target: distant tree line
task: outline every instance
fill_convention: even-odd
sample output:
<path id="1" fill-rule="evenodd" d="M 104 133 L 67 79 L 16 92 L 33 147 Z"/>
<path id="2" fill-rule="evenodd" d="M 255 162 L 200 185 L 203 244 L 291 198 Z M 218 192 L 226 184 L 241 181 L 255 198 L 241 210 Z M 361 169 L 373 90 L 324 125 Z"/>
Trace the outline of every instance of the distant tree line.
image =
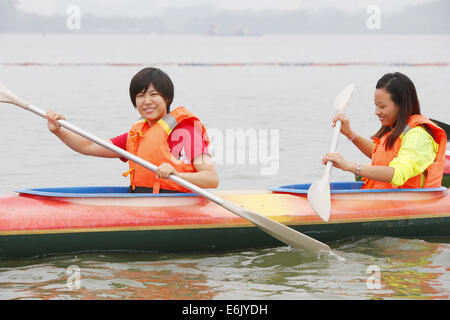
<path id="1" fill-rule="evenodd" d="M 326 8 L 315 11 L 301 10 L 292 10 L 232 11 L 217 10 L 206 6 L 200 6 L 189 8 L 166 9 L 161 15 L 146 18 L 114 17 L 96 16 L 89 14 L 81 14 L 81 28 L 77 30 L 67 28 L 67 16 L 63 15 L 45 16 L 19 11 L 16 0 L 0 0 L 0 32 L 53 33 L 194 33 L 206 34 L 213 27 L 218 33 L 229 34 L 243 29 L 247 32 L 267 34 L 274 33 L 288 33 L 292 34 L 313 33 L 442 33 L 446 34 L 450 33 L 450 1 L 445 0 L 408 7 L 403 11 L 395 14 L 384 14 L 381 10 L 381 27 L 377 30 L 368 30 L 366 23 L 369 14 L 364 10 L 357 13 L 347 13 L 334 8 Z"/>

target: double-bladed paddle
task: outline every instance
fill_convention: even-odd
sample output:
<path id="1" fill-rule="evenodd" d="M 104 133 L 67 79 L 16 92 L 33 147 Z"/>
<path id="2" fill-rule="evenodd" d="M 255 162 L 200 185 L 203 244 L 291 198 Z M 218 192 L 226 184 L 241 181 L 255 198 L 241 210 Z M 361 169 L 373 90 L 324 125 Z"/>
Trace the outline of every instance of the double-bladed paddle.
<path id="1" fill-rule="evenodd" d="M 329 220 L 331 208 L 330 185 L 330 177 L 332 166 L 332 162 L 328 161 L 326 165 L 325 171 L 321 179 L 315 181 L 309 188 L 307 197 L 310 204 L 314 211 L 325 221 Z M 334 106 L 338 113 L 344 113 L 346 107 L 350 99 L 354 89 L 354 85 L 352 84 L 339 91 L 341 92 L 336 97 L 334 101 Z M 332 153 L 336 151 L 337 144 L 341 126 L 341 121 L 337 121 L 335 127 L 333 138 L 329 152 Z"/>
<path id="2" fill-rule="evenodd" d="M 296 249 L 303 250 L 307 250 L 317 254 L 332 254 L 330 248 L 325 244 L 276 221 L 251 211 L 231 202 L 225 200 L 175 175 L 170 175 L 169 179 L 199 195 L 200 195 L 219 205 L 229 211 L 251 222 L 261 229 L 275 238 Z M 63 127 L 73 132 L 118 154 L 122 157 L 126 158 L 156 173 L 157 167 L 153 164 L 142 159 L 110 143 L 104 139 L 99 138 L 75 126 L 64 120 L 58 120 L 59 124 Z M 32 112 L 46 119 L 46 112 L 30 104 L 24 100 L 18 97 L 0 82 L 0 102 L 10 103 Z"/>

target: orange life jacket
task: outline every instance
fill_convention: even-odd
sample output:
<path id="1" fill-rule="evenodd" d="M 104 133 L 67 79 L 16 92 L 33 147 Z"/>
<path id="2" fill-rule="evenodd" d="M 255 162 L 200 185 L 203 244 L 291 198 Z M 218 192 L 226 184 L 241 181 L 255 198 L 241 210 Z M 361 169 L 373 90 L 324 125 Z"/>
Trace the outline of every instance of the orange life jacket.
<path id="1" fill-rule="evenodd" d="M 450 154 L 448 155 L 446 155 L 445 160 L 444 174 L 450 174 Z"/>
<path id="2" fill-rule="evenodd" d="M 424 173 L 426 176 L 422 187 L 421 184 L 421 174 L 411 178 L 405 182 L 401 187 L 395 186 L 388 182 L 382 182 L 369 179 L 363 178 L 364 182 L 363 189 L 382 189 L 405 188 L 432 188 L 441 186 L 445 161 L 445 156 L 447 139 L 445 131 L 427 118 L 421 115 L 414 115 L 409 118 L 408 123 L 403 133 L 405 134 L 411 129 L 418 125 L 427 125 L 431 132 L 431 134 L 435 141 L 439 146 L 434 162 L 428 167 Z M 377 166 L 388 166 L 391 161 L 397 156 L 401 146 L 401 139 L 400 137 L 396 140 L 392 149 L 388 150 L 385 149 L 385 142 L 390 133 L 389 131 L 380 139 L 374 138 L 374 147 L 372 153 L 372 165 Z"/>
<path id="3" fill-rule="evenodd" d="M 195 128 L 198 128 L 207 144 L 209 144 L 209 139 L 205 128 L 199 119 L 183 107 L 178 107 L 150 127 L 148 123 L 145 119 L 140 119 L 133 125 L 128 134 L 126 145 L 126 150 L 131 153 L 157 166 L 163 163 L 168 163 L 172 165 L 177 172 L 196 172 L 194 165 L 185 163 L 175 158 L 170 151 L 167 139 L 171 133 L 179 123 L 187 119 L 192 120 Z M 185 192 L 192 192 L 168 179 L 157 179 L 155 173 L 129 160 L 129 170 L 122 175 L 126 176 L 130 175 L 131 185 L 133 191 L 136 186 L 153 188 L 153 193 L 159 193 L 160 188 L 176 191 Z"/>

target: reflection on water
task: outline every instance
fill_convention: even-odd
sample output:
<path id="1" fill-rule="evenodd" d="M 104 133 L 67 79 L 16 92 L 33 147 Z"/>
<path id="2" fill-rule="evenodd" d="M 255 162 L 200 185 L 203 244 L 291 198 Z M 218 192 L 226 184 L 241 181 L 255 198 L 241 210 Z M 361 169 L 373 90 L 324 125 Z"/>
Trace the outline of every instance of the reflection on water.
<path id="1" fill-rule="evenodd" d="M 412 240 L 394 239 L 398 242 L 398 246 L 380 248 L 380 254 L 390 257 L 389 264 L 383 265 L 382 281 L 386 289 L 393 292 L 389 295 L 373 295 L 378 298 L 388 297 L 395 298 L 420 299 L 448 299 L 449 290 L 444 287 L 440 279 L 449 268 L 448 259 L 449 249 L 448 245 L 445 245 L 418 240 Z M 447 265 L 438 265 L 433 262 L 434 257 L 439 256 L 447 256 Z"/>
<path id="2" fill-rule="evenodd" d="M 448 276 L 450 257 L 450 245 L 427 242 L 422 240 L 381 237 L 354 239 L 334 245 L 333 249 L 347 260 L 343 262 L 325 257 L 318 258 L 303 254 L 286 247 L 208 255 L 163 255 L 139 253 L 85 254 L 68 257 L 56 257 L 32 260 L 4 260 L 0 262 L 0 299 L 7 299 L 175 299 L 179 300 L 188 299 L 200 300 L 221 299 L 448 299 L 450 289 Z M 369 289 L 367 268 L 374 265 L 379 266 L 381 277 L 381 289 Z M 69 266 L 77 266 L 80 271 L 79 288 L 70 287 L 71 274 L 67 272 Z"/>
<path id="3" fill-rule="evenodd" d="M 447 299 L 450 292 L 447 271 L 448 273 L 450 262 L 450 248 L 448 244 L 436 243 L 415 239 L 404 239 L 383 237 L 385 238 L 372 238 L 361 240 L 351 244 L 351 248 L 346 248 L 352 252 L 363 254 L 370 254 L 373 260 L 373 264 L 378 266 L 380 270 L 381 290 L 369 290 L 366 297 L 370 299 Z M 448 243 L 448 239 L 439 239 L 439 241 Z"/>

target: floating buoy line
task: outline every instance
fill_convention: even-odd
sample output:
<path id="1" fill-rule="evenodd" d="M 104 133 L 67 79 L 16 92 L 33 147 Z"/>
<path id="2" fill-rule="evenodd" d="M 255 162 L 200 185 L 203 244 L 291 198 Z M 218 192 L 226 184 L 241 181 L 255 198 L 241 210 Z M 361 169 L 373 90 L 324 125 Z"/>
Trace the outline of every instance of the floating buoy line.
<path id="1" fill-rule="evenodd" d="M 449 66 L 450 62 L 421 62 L 417 63 L 407 62 L 165 62 L 143 63 L 131 63 L 109 62 L 1 62 L 0 66 L 27 67 L 40 66 L 63 67 L 77 67 L 81 66 L 94 67 L 141 67 L 150 65 L 188 67 L 236 67 L 259 66 L 284 67 L 341 67 L 364 66 L 370 67 L 373 66 L 410 67 L 445 67 Z"/>

